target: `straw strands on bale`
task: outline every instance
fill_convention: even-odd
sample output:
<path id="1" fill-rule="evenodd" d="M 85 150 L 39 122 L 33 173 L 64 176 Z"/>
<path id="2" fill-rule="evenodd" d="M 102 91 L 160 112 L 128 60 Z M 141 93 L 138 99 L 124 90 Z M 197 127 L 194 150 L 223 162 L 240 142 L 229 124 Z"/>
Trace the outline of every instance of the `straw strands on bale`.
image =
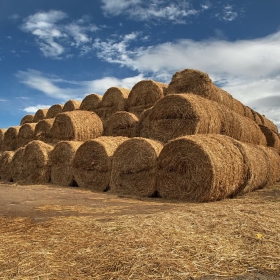
<path id="1" fill-rule="evenodd" d="M 99 105 L 100 101 L 102 100 L 102 96 L 98 94 L 93 93 L 86 96 L 82 101 L 80 106 L 80 110 L 91 111 L 95 111 Z"/>
<path id="2" fill-rule="evenodd" d="M 34 136 L 35 128 L 37 124 L 35 123 L 26 123 L 22 125 L 21 126 L 19 130 L 17 143 L 17 147 L 22 147 L 24 146 L 33 140 L 34 140 Z"/>
<path id="3" fill-rule="evenodd" d="M 192 135 L 179 138 L 171 141 L 164 146 L 159 156 L 159 168 L 157 182 L 157 189 L 163 198 L 172 199 L 180 199 L 189 201 L 204 202 L 213 201 L 223 199 L 234 195 L 237 191 L 244 183 L 244 179 L 246 176 L 246 170 L 243 163 L 243 157 L 238 148 L 234 145 L 229 137 L 225 137 L 221 135 Z"/>
<path id="4" fill-rule="evenodd" d="M 277 133 L 276 133 L 267 127 L 263 125 L 259 125 L 260 128 L 264 135 L 265 135 L 267 143 L 267 146 L 272 147 L 279 151 L 280 151 L 280 140 Z"/>
<path id="5" fill-rule="evenodd" d="M 127 110 L 132 113 L 139 117 L 142 112 L 146 109 L 152 107 L 159 99 L 163 98 L 168 85 L 150 80 L 143 80 L 134 85 L 134 86 L 129 94 L 127 101 Z"/>
<path id="6" fill-rule="evenodd" d="M 6 131 L 6 129 L 0 129 L 0 150 L 2 150 L 2 145 L 4 137 L 4 135 Z"/>
<path id="7" fill-rule="evenodd" d="M 51 106 L 48 111 L 46 115 L 47 120 L 48 119 L 51 118 L 55 118 L 57 114 L 61 113 L 63 108 L 63 105 L 59 104 L 55 104 Z"/>
<path id="8" fill-rule="evenodd" d="M 50 119 L 46 119 L 39 121 L 36 125 L 34 133 L 34 139 L 42 141 L 46 143 L 53 143 L 53 141 L 51 133 L 51 129 L 54 122 L 54 118 Z"/>
<path id="9" fill-rule="evenodd" d="M 116 87 L 110 87 L 104 94 L 100 103 L 98 107 L 95 111 L 103 121 L 107 119 L 114 113 L 118 111 L 125 111 L 126 109 L 126 103 L 130 90 L 128 89 Z"/>
<path id="10" fill-rule="evenodd" d="M 24 153 L 25 147 L 19 147 L 15 152 L 12 158 L 11 165 L 11 174 L 13 182 L 17 182 L 24 179 L 22 174 L 23 166 L 25 163 L 24 157 Z"/>
<path id="11" fill-rule="evenodd" d="M 44 109 L 40 109 L 36 111 L 38 112 L 36 112 L 34 117 L 33 122 L 37 122 L 41 120 L 46 118 L 48 111 L 48 109 L 46 108 Z"/>
<path id="12" fill-rule="evenodd" d="M 158 156 L 162 148 L 162 144 L 156 141 L 139 137 L 135 137 L 126 141 L 121 145 L 119 147 L 114 154 L 113 159 L 111 181 L 110 186 L 113 193 L 128 195 L 135 195 L 143 197 L 149 197 L 154 195 L 156 190 L 156 182 L 157 162 Z"/>
<path id="13" fill-rule="evenodd" d="M 22 125 L 26 123 L 32 123 L 34 119 L 34 115 L 30 114 L 26 115 L 21 119 L 20 125 Z"/>
<path id="14" fill-rule="evenodd" d="M 57 143 L 50 155 L 51 173 L 51 182 L 54 184 L 62 185 L 67 186 L 71 186 L 75 185 L 72 169 L 72 164 L 76 151 L 80 146 L 83 142 L 71 141 L 62 141 L 58 143 Z"/>
<path id="15" fill-rule="evenodd" d="M 260 117 L 263 125 L 267 127 L 276 133 L 278 133 L 278 128 L 273 122 L 268 119 L 263 115 L 261 115 L 259 114 Z"/>
<path id="16" fill-rule="evenodd" d="M 138 123 L 138 119 L 134 114 L 124 111 L 121 111 L 114 113 L 108 120 L 104 122 L 104 135 L 107 136 L 125 136 L 130 138 L 133 137 L 137 136 L 136 134 L 136 130 Z"/>
<path id="17" fill-rule="evenodd" d="M 80 109 L 81 101 L 74 100 L 71 100 L 67 101 L 64 105 L 62 109 L 62 112 L 65 112 L 72 111 Z"/>
<path id="18" fill-rule="evenodd" d="M 149 138 L 149 130 L 150 132 L 149 126 L 150 124 L 149 115 L 152 109 L 153 108 L 149 108 L 147 109 L 141 113 L 139 119 L 138 124 L 136 130 L 136 135 L 145 138 Z"/>
<path id="19" fill-rule="evenodd" d="M 86 188 L 97 191 L 107 191 L 109 188 L 110 179 L 111 175 L 111 165 L 112 157 L 115 151 L 127 138 L 125 137 L 108 137 L 104 136 L 96 139 L 90 140 L 87 141 L 80 146 L 76 152 L 73 162 L 73 170 L 74 178 L 78 185 L 78 186 Z"/>
<path id="20" fill-rule="evenodd" d="M 262 120 L 261 115 L 257 112 L 253 110 L 251 110 L 252 112 L 254 121 L 259 125 L 262 124 Z"/>
<path id="21" fill-rule="evenodd" d="M 2 150 L 9 151 L 11 151 L 16 150 L 17 146 L 18 135 L 20 127 L 21 126 L 16 126 L 14 127 L 9 127 L 4 134 L 4 136 L 2 144 Z"/>
<path id="22" fill-rule="evenodd" d="M 14 154 L 14 151 L 4 151 L 0 157 L 0 179 L 3 181 L 7 182 L 11 182 L 12 181 L 11 164 L 12 159 Z"/>
<path id="23" fill-rule="evenodd" d="M 50 182 L 50 168 L 49 155 L 53 148 L 53 147 L 41 141 L 37 140 L 33 140 L 33 141 L 26 145 L 24 151 L 23 157 L 24 159 L 24 163 L 22 171 L 22 177 L 23 179 L 19 182 L 26 184 L 42 184 Z"/>
<path id="24" fill-rule="evenodd" d="M 85 141 L 91 139 L 96 138 L 102 135 L 103 131 L 103 125 L 101 119 L 94 112 L 78 110 L 73 111 L 61 113 L 57 115 L 54 121 L 53 125 L 51 129 L 51 134 L 54 141 L 59 141 L 63 140 L 72 141 Z"/>

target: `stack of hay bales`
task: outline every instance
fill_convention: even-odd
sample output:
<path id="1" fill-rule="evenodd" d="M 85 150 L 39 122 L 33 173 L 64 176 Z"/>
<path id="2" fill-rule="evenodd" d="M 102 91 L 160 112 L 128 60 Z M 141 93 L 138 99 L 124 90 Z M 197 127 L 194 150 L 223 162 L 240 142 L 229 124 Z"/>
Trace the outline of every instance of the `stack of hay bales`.
<path id="1" fill-rule="evenodd" d="M 91 111 L 95 112 L 94 111 L 98 108 L 100 101 L 101 103 L 102 97 L 103 96 L 94 93 L 86 96 L 82 101 L 80 106 L 80 110 Z"/>

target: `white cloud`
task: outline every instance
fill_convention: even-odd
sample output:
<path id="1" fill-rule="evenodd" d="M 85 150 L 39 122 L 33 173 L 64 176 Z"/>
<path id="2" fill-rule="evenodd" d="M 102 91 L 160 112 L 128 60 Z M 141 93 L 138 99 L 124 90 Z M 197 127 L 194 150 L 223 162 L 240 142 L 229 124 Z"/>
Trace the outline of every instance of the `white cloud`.
<path id="1" fill-rule="evenodd" d="M 8 100 L 2 99 L 0 99 L 0 102 L 6 102 Z"/>
<path id="2" fill-rule="evenodd" d="M 22 110 L 28 113 L 35 113 L 40 109 L 49 108 L 52 106 L 50 105 L 42 105 L 41 104 L 34 106 L 30 106 L 23 109 Z"/>
<path id="3" fill-rule="evenodd" d="M 236 19 L 238 15 L 238 14 L 235 10 L 234 12 L 234 7 L 230 5 L 227 5 L 223 7 L 223 12 L 221 16 L 220 14 L 220 18 L 226 21 L 232 21 Z"/>

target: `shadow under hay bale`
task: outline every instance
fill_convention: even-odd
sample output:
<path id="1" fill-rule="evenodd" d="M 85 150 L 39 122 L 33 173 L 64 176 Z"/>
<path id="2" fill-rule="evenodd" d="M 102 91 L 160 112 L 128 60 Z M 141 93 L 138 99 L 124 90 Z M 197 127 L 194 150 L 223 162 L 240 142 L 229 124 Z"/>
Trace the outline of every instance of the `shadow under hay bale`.
<path id="1" fill-rule="evenodd" d="M 33 140 L 33 141 L 26 145 L 24 151 L 23 157 L 24 159 L 24 163 L 22 171 L 22 179 L 19 183 L 28 184 L 44 184 L 50 182 L 50 166 L 49 155 L 53 148 L 53 147 L 41 141 L 37 140 Z"/>
<path id="2" fill-rule="evenodd" d="M 4 135 L 6 131 L 6 129 L 0 129 L 0 151 L 3 150 L 2 147 L 3 142 L 4 138 Z"/>
<path id="3" fill-rule="evenodd" d="M 52 126 L 54 122 L 54 118 L 52 119 L 46 119 L 39 121 L 36 125 L 34 133 L 34 138 L 35 140 L 39 140 L 43 142 L 48 143 L 50 144 L 54 142 L 52 138 L 51 131 Z"/>
<path id="4" fill-rule="evenodd" d="M 104 94 L 100 103 L 98 107 L 95 111 L 102 120 L 107 120 L 110 116 L 116 112 L 121 111 L 125 111 L 126 109 L 126 104 L 128 96 L 131 90 L 127 89 L 118 87 L 110 87 Z"/>
<path id="5" fill-rule="evenodd" d="M 76 152 L 83 142 L 69 141 L 61 141 L 55 146 L 50 155 L 51 175 L 51 183 L 59 185 L 67 186 L 71 186 L 73 179 L 72 163 Z"/>
<path id="6" fill-rule="evenodd" d="M 272 147 L 279 151 L 280 151 L 280 140 L 277 133 L 276 133 L 267 127 L 263 125 L 259 125 L 260 128 L 264 135 L 265 135 L 267 143 L 267 146 Z"/>
<path id="7" fill-rule="evenodd" d="M 34 115 L 29 114 L 25 116 L 21 119 L 20 125 L 22 125 L 26 123 L 33 123 L 34 121 Z"/>
<path id="8" fill-rule="evenodd" d="M 225 137 L 221 135 L 192 135 L 179 138 L 171 141 L 164 146 L 159 156 L 159 167 L 157 179 L 157 190 L 163 198 L 184 200 L 198 202 L 206 202 L 220 200 L 231 196 L 236 193 L 239 188 L 243 185 L 247 170 L 244 168 L 243 157 L 238 148 L 234 145 L 229 137 Z"/>
<path id="9" fill-rule="evenodd" d="M 14 151 L 4 151 L 0 157 L 0 177 L 1 181 L 8 182 L 12 182 L 12 181 L 11 162 L 14 154 Z"/>
<path id="10" fill-rule="evenodd" d="M 110 181 L 111 173 L 111 165 L 112 157 L 115 151 L 127 138 L 125 137 L 108 137 L 104 136 L 92 140 L 88 140 L 80 146 L 76 152 L 73 162 L 73 170 L 74 178 L 78 185 L 78 186 L 96 191 L 104 191 L 108 190 Z"/>
<path id="11" fill-rule="evenodd" d="M 122 144 L 121 144 L 115 152 L 113 157 L 111 181 L 110 185 L 111 187 L 110 192 L 125 195 L 135 195 L 143 197 L 150 197 L 155 194 L 157 164 L 158 156 L 162 148 L 162 144 L 156 141 L 138 137 L 127 140 Z"/>
<path id="12" fill-rule="evenodd" d="M 64 105 L 59 104 L 55 104 L 51 106 L 48 111 L 46 115 L 46 119 L 55 118 L 57 115 L 58 114 L 62 112 L 63 106 Z"/>
<path id="13" fill-rule="evenodd" d="M 17 148 L 25 146 L 27 144 L 33 140 L 34 140 L 34 136 L 35 128 L 37 124 L 38 123 L 26 123 L 22 125 L 19 130 L 17 144 Z"/>
<path id="14" fill-rule="evenodd" d="M 85 141 L 91 139 L 96 138 L 101 136 L 103 132 L 103 125 L 101 119 L 94 112 L 78 110 L 73 111 L 61 113 L 57 115 L 54 121 L 53 125 L 51 129 L 51 134 L 52 138 L 55 142 L 64 140 L 69 141 Z"/>
<path id="15" fill-rule="evenodd" d="M 41 109 L 37 110 L 37 111 L 34 116 L 33 122 L 37 122 L 36 123 L 43 119 L 45 119 L 47 115 L 49 109 L 47 108 L 43 109 Z"/>
<path id="16" fill-rule="evenodd" d="M 16 150 L 18 143 L 17 144 L 18 138 L 18 137 L 20 126 L 17 126 L 13 127 L 9 127 L 4 134 L 4 136 L 2 144 L 2 150 L 7 151 L 12 151 Z"/>
<path id="17" fill-rule="evenodd" d="M 129 94 L 127 101 L 127 111 L 128 111 L 134 114 L 138 117 L 139 117 L 142 112 L 146 109 L 150 108 L 151 107 L 159 100 L 165 96 L 165 92 L 168 86 L 167 84 L 162 83 L 150 80 L 143 80 L 134 85 Z"/>
<path id="18" fill-rule="evenodd" d="M 64 105 L 62 109 L 62 112 L 67 112 L 76 110 L 80 109 L 81 101 L 75 100 L 71 100 L 67 101 Z"/>
<path id="19" fill-rule="evenodd" d="M 82 101 L 80 106 L 80 110 L 89 111 L 93 111 L 93 112 L 98 108 L 100 101 L 101 103 L 102 97 L 102 96 L 98 94 L 93 93 L 86 96 Z"/>
<path id="20" fill-rule="evenodd" d="M 104 135 L 107 136 L 123 136 L 131 138 L 132 137 L 136 137 L 136 128 L 138 124 L 138 119 L 134 114 L 124 111 L 120 111 L 115 113 L 112 116 L 104 122 Z"/>
<path id="21" fill-rule="evenodd" d="M 24 155 L 25 147 L 21 147 L 17 149 L 14 154 L 11 161 L 11 174 L 13 182 L 17 182 L 22 180 L 24 179 L 22 171 L 23 169 L 23 165 L 25 164 Z"/>

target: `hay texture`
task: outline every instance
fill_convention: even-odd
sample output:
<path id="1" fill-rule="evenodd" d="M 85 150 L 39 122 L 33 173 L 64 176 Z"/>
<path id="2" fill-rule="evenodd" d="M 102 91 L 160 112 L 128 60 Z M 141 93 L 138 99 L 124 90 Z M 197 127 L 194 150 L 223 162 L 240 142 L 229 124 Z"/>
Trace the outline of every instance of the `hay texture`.
<path id="1" fill-rule="evenodd" d="M 230 138 L 219 135 L 193 135 L 179 138 L 169 142 L 163 148 L 159 156 L 159 169 L 157 179 L 157 189 L 162 197 L 168 199 L 179 199 L 198 202 L 206 202 L 224 199 L 235 194 L 240 187 L 244 184 L 243 180 L 246 174 L 243 162 L 243 157 L 238 148 L 232 143 Z"/>
<path id="2" fill-rule="evenodd" d="M 43 109 L 41 109 L 37 110 L 37 111 L 34 116 L 33 122 L 37 122 L 41 120 L 46 118 L 47 114 L 49 109 L 47 108 Z"/>
<path id="3" fill-rule="evenodd" d="M 107 191 L 109 188 L 110 179 L 111 175 L 112 157 L 115 151 L 127 138 L 125 137 L 101 137 L 87 141 L 80 146 L 76 152 L 73 162 L 73 170 L 74 178 L 78 185 L 78 186 L 96 191 Z"/>
<path id="4" fill-rule="evenodd" d="M 252 112 L 253 118 L 255 122 L 259 125 L 262 124 L 262 120 L 261 115 L 257 112 L 253 110 L 251 110 Z"/>
<path id="5" fill-rule="evenodd" d="M 12 182 L 12 179 L 11 164 L 14 153 L 14 151 L 4 151 L 0 157 L 0 177 L 1 181 L 8 182 Z"/>
<path id="6" fill-rule="evenodd" d="M 98 108 L 100 101 L 101 103 L 102 97 L 102 96 L 98 94 L 93 93 L 86 96 L 82 101 L 80 106 L 80 110 L 90 111 L 94 111 Z"/>
<path id="7" fill-rule="evenodd" d="M 99 116 L 102 120 L 107 120 L 110 116 L 116 112 L 121 111 L 125 111 L 126 109 L 126 104 L 128 96 L 130 92 L 130 90 L 128 89 L 116 87 L 110 87 L 104 94 L 100 103 L 98 107 L 95 111 Z"/>
<path id="8" fill-rule="evenodd" d="M 34 139 L 42 141 L 46 143 L 53 143 L 53 141 L 51 133 L 51 129 L 54 122 L 54 118 L 52 119 L 46 119 L 39 121 L 36 125 L 34 133 Z"/>
<path id="9" fill-rule="evenodd" d="M 6 129 L 0 129 L 0 152 L 2 149 L 2 144 L 4 139 L 4 135 L 6 131 Z"/>
<path id="10" fill-rule="evenodd" d="M 50 182 L 50 164 L 49 155 L 53 148 L 53 147 L 43 142 L 38 140 L 34 140 L 25 146 L 23 157 L 24 159 L 24 163 L 22 171 L 22 178 L 23 178 L 20 182 L 24 184 L 44 184 Z"/>
<path id="11" fill-rule="evenodd" d="M 4 134 L 3 142 L 2 143 L 2 150 L 7 151 L 11 151 L 16 150 L 17 146 L 18 137 L 20 126 L 17 126 L 13 127 L 9 127 Z"/>
<path id="12" fill-rule="evenodd" d="M 151 80 L 143 80 L 134 85 L 134 86 L 129 94 L 127 101 L 127 110 L 132 113 L 139 117 L 142 112 L 146 109 L 150 108 L 151 107 L 159 100 L 164 97 L 165 93 L 166 90 L 168 85 L 158 82 Z"/>
<path id="13" fill-rule="evenodd" d="M 70 141 L 62 141 L 57 143 L 50 155 L 51 175 L 51 182 L 54 184 L 66 186 L 71 186 L 75 185 L 74 178 L 73 180 L 72 163 L 77 149 L 81 146 L 82 142 Z"/>
<path id="14" fill-rule="evenodd" d="M 261 117 L 262 125 L 263 125 L 267 127 L 273 131 L 273 132 L 278 133 L 278 128 L 272 121 L 268 119 L 263 115 L 260 115 L 259 113 L 260 119 Z"/>
<path id="15" fill-rule="evenodd" d="M 148 139 L 137 137 L 125 141 L 122 145 L 121 144 L 114 154 L 113 158 L 111 182 L 110 184 L 111 188 L 111 192 L 126 195 L 134 195 L 144 197 L 150 197 L 154 195 L 156 190 L 156 177 L 158 156 L 163 147 L 161 143 Z"/>
<path id="16" fill-rule="evenodd" d="M 72 111 L 80 109 L 81 101 L 75 100 L 71 100 L 67 101 L 64 105 L 62 109 L 62 112 L 65 112 Z"/>
<path id="17" fill-rule="evenodd" d="M 276 133 L 269 128 L 263 125 L 259 125 L 260 128 L 264 135 L 265 135 L 267 143 L 267 146 L 272 147 L 279 151 L 280 151 L 280 140 L 277 133 Z"/>
<path id="18" fill-rule="evenodd" d="M 24 153 L 25 147 L 21 147 L 17 149 L 14 154 L 11 161 L 11 174 L 13 182 L 17 182 L 22 180 L 24 179 L 23 176 L 22 169 L 23 171 L 23 166 L 25 163 L 24 157 Z"/>
<path id="19" fill-rule="evenodd" d="M 46 115 L 46 117 L 47 119 L 54 118 L 58 115 L 57 114 L 61 113 L 63 108 L 63 105 L 61 104 L 55 104 L 51 106 L 48 111 Z"/>
<path id="20" fill-rule="evenodd" d="M 136 136 L 140 136 L 144 138 L 149 138 L 149 130 L 150 132 L 149 126 L 150 124 L 149 115 L 152 109 L 153 108 L 148 108 L 140 114 L 139 120 L 136 129 Z"/>
<path id="21" fill-rule="evenodd" d="M 139 119 L 133 114 L 125 111 L 120 111 L 115 113 L 108 119 L 108 120 L 104 122 L 104 135 L 107 136 L 123 136 L 131 138 L 132 137 L 136 137 L 136 130 L 138 123 Z"/>
<path id="22" fill-rule="evenodd" d="M 98 115 L 93 112 L 78 110 L 73 111 L 61 113 L 57 115 L 54 121 L 53 125 L 51 129 L 51 135 L 54 141 L 60 141 L 64 140 L 69 141 L 85 141 L 91 139 L 96 138 L 102 135 L 103 131 L 103 124 L 101 120 Z"/>
<path id="23" fill-rule="evenodd" d="M 34 136 L 35 128 L 37 124 L 35 123 L 26 123 L 22 125 L 21 126 L 19 130 L 17 143 L 17 147 L 22 147 L 24 146 L 33 140 L 34 140 Z"/>
<path id="24" fill-rule="evenodd" d="M 30 114 L 26 115 L 21 119 L 20 125 L 22 125 L 26 123 L 33 123 L 34 117 L 34 115 Z"/>

